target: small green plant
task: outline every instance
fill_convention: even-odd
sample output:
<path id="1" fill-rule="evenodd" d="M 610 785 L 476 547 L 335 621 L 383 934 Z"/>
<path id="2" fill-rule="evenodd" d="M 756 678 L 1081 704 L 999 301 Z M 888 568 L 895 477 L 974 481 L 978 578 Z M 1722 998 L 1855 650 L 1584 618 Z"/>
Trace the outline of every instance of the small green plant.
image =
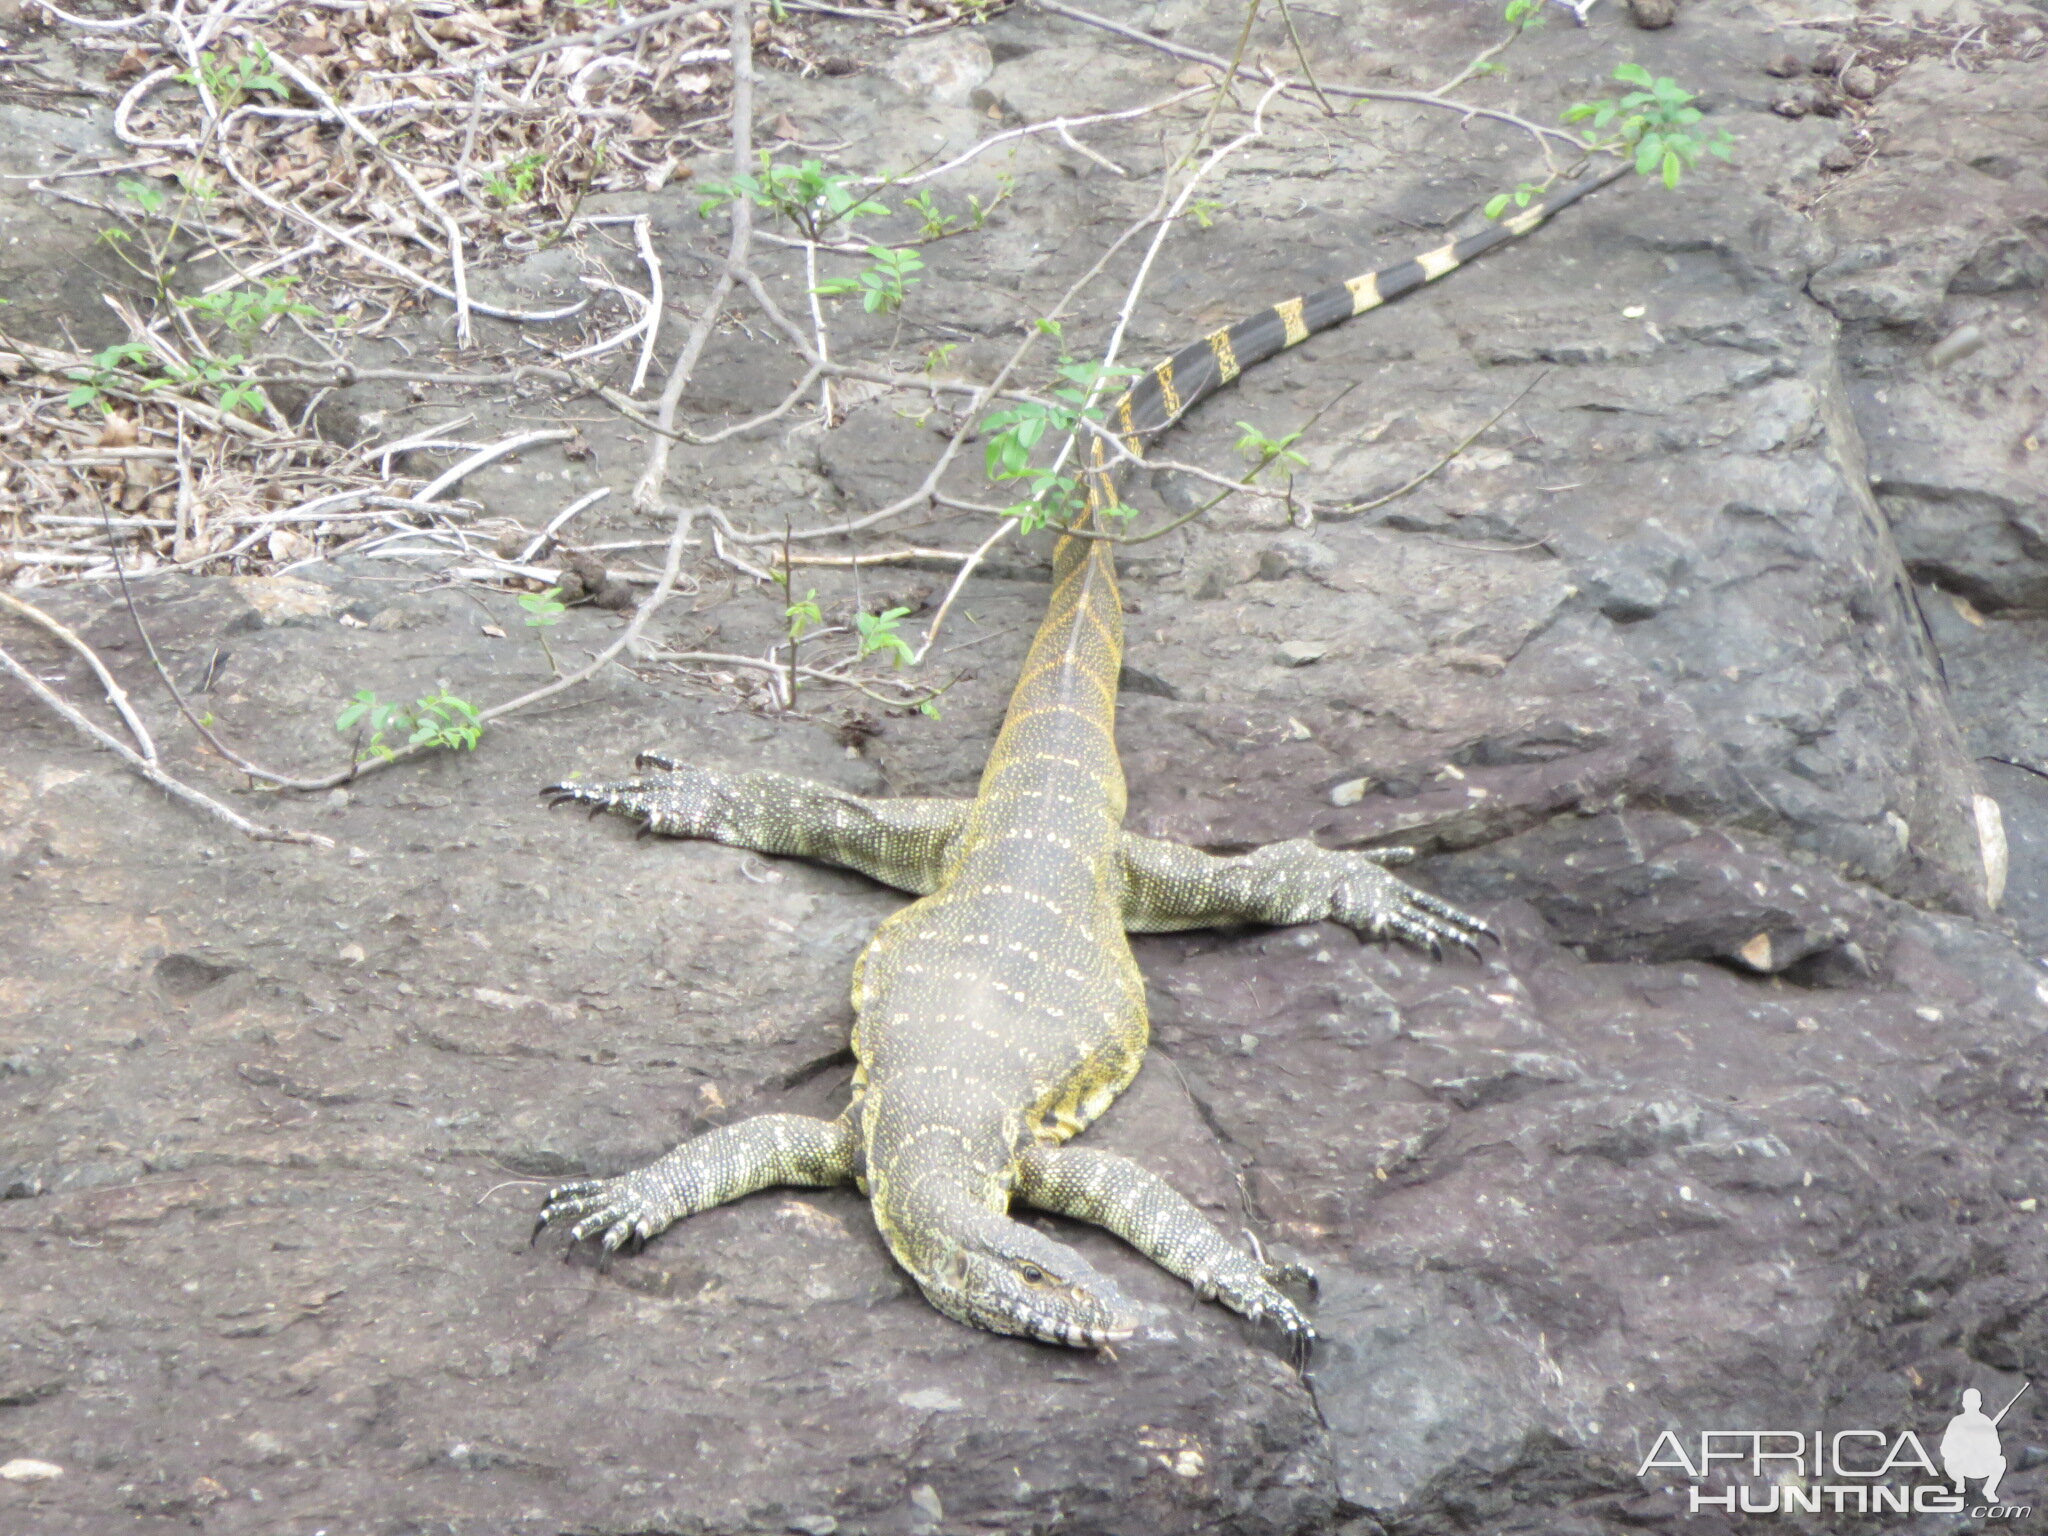
<path id="1" fill-rule="evenodd" d="M 906 638 L 898 632 L 897 625 L 912 612 L 909 607 L 895 607 L 878 614 L 862 612 L 855 615 L 860 641 L 859 654 L 864 657 L 879 652 L 888 654 L 898 669 L 915 660 L 915 651 Z"/>
<path id="2" fill-rule="evenodd" d="M 1289 470 L 1307 465 L 1307 459 L 1292 446 L 1304 436 L 1301 431 L 1291 432 L 1275 440 L 1248 422 L 1240 421 L 1236 423 L 1243 433 L 1236 445 L 1239 452 L 1254 463 L 1250 479 L 1277 463 Z"/>
<path id="3" fill-rule="evenodd" d="M 1732 154 L 1733 138 L 1724 128 L 1709 136 L 1697 128 L 1704 114 L 1690 104 L 1696 97 L 1667 77 L 1654 77 L 1640 64 L 1626 63 L 1615 68 L 1612 78 L 1639 88 L 1622 96 L 1575 103 L 1564 112 L 1564 122 L 1591 124 L 1581 132 L 1589 148 L 1622 150 L 1630 154 L 1639 175 L 1657 175 L 1668 189 L 1677 187 L 1684 171 L 1695 165 L 1703 152 L 1728 160 Z"/>
<path id="4" fill-rule="evenodd" d="M 155 183 L 133 178 L 124 178 L 116 183 L 117 191 L 131 200 L 146 214 L 153 216 L 160 212 L 168 201 L 168 193 Z"/>
<path id="5" fill-rule="evenodd" d="M 292 299 L 291 290 L 297 279 L 290 277 L 264 279 L 258 290 L 241 289 L 176 299 L 178 305 L 224 326 L 239 336 L 247 337 L 261 330 L 281 314 L 317 318 L 321 312 L 313 306 Z"/>
<path id="6" fill-rule="evenodd" d="M 336 718 L 335 729 L 344 734 L 363 724 L 371 731 L 366 750 L 388 762 L 398 754 L 386 737 L 404 736 L 404 747 L 436 747 L 454 750 L 475 750 L 484 728 L 478 707 L 441 689 L 422 697 L 409 706 L 382 702 L 372 690 L 359 690 Z"/>
<path id="7" fill-rule="evenodd" d="M 923 371 L 928 375 L 934 375 L 946 365 L 961 343 L 955 342 L 936 343 L 925 352 L 923 360 Z"/>
<path id="8" fill-rule="evenodd" d="M 1097 361 L 1078 361 L 1062 355 L 1057 370 L 1064 382 L 1050 391 L 1058 404 L 1028 401 L 1011 404 L 985 417 L 981 427 L 989 434 L 984 454 L 987 478 L 998 483 L 1020 482 L 1031 488 L 1028 497 L 1005 508 L 1003 515 L 1018 518 L 1021 532 L 1030 533 L 1049 525 L 1064 525 L 1083 503 L 1086 494 L 1080 477 L 1031 464 L 1032 450 L 1050 433 L 1059 437 L 1077 430 L 1084 419 L 1099 423 L 1106 417 L 1111 388 L 1144 371 L 1128 367 L 1106 368 Z M 1036 321 L 1041 332 L 1058 338 L 1061 329 L 1055 321 Z M 1113 516 L 1129 516 L 1129 510 L 1118 503 L 1105 509 Z"/>
<path id="9" fill-rule="evenodd" d="M 503 171 L 490 173 L 485 182 L 485 192 L 504 206 L 511 207 L 532 201 L 543 168 L 548 158 L 544 152 L 534 152 L 509 161 Z"/>
<path id="10" fill-rule="evenodd" d="M 775 163 L 769 150 L 759 151 L 760 171 L 737 175 L 729 182 L 705 182 L 699 202 L 699 215 L 706 215 L 742 198 L 788 219 L 807 240 L 822 241 L 833 225 L 862 217 L 887 214 L 887 207 L 866 197 L 852 177 L 826 171 L 819 160 L 806 160 L 795 166 Z"/>
<path id="11" fill-rule="evenodd" d="M 91 358 L 91 368 L 69 372 L 75 386 L 66 396 L 66 405 L 75 410 L 92 405 L 107 411 L 106 396 L 118 385 L 121 373 L 136 375 L 154 367 L 159 376 L 140 378 L 134 387 L 145 393 L 179 386 L 209 396 L 222 412 L 259 415 L 269 404 L 260 386 L 248 376 L 248 361 L 240 352 L 221 357 L 203 354 L 183 362 L 161 362 L 147 342 L 131 341 L 109 347 Z"/>
<path id="12" fill-rule="evenodd" d="M 1201 228 L 1205 230 L 1213 226 L 1217 214 L 1225 205 L 1220 199 L 1196 198 L 1189 203 L 1187 210 Z"/>
<path id="13" fill-rule="evenodd" d="M 76 385 L 66 396 L 65 405 L 74 410 L 96 405 L 104 412 L 110 409 L 104 396 L 117 384 L 120 371 L 133 369 L 153 356 L 152 350 L 145 342 L 131 341 L 110 346 L 94 356 L 89 370 L 73 370 L 67 375 Z"/>
<path id="14" fill-rule="evenodd" d="M 1547 0 L 1508 0 L 1504 15 L 1505 22 L 1519 32 L 1531 30 L 1542 25 L 1545 20 L 1544 7 Z"/>
<path id="15" fill-rule="evenodd" d="M 275 62 L 263 44 L 258 42 L 232 60 L 225 60 L 213 53 L 202 53 L 197 69 L 180 72 L 175 78 L 196 88 L 202 87 L 218 107 L 230 109 L 240 105 L 253 93 L 263 90 L 281 100 L 288 97 L 288 88 L 276 70 Z"/>
<path id="16" fill-rule="evenodd" d="M 865 249 L 874 262 L 854 276 L 828 279 L 813 290 L 823 296 L 857 292 L 861 295 L 863 307 L 868 313 L 894 313 L 900 310 L 909 288 L 922 280 L 915 275 L 925 264 L 915 251 L 871 245 Z"/>
<path id="17" fill-rule="evenodd" d="M 930 191 L 925 191 L 906 197 L 904 207 L 921 218 L 920 239 L 935 240 L 947 236 L 959 221 L 959 216 L 942 213 Z"/>
<path id="18" fill-rule="evenodd" d="M 1532 199 L 1546 190 L 1543 183 L 1522 182 L 1512 192 L 1497 194 L 1484 205 L 1485 216 L 1489 219 L 1498 219 L 1510 204 L 1518 208 L 1526 208 Z"/>
<path id="19" fill-rule="evenodd" d="M 525 625 L 534 629 L 552 670 L 559 674 L 560 670 L 546 637 L 546 630 L 559 623 L 568 608 L 560 601 L 562 590 L 561 586 L 553 586 L 541 591 L 521 594 L 517 600 L 525 615 Z"/>
<path id="20" fill-rule="evenodd" d="M 222 357 L 199 355 L 187 362 L 166 365 L 163 378 L 149 381 L 144 387 L 151 390 L 181 386 L 211 395 L 214 405 L 227 414 L 260 415 L 267 407 L 268 401 L 261 388 L 247 376 L 248 361 L 243 354 L 236 353 Z"/>
<path id="21" fill-rule="evenodd" d="M 823 617 L 815 589 L 808 589 L 803 598 L 787 605 L 784 612 L 792 645 L 798 643 L 809 630 L 822 626 Z"/>

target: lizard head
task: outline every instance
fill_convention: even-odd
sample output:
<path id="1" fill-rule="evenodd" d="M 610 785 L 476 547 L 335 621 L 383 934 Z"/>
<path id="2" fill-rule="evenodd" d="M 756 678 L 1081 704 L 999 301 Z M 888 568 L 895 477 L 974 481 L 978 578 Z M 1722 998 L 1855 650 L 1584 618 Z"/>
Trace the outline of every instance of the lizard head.
<path id="1" fill-rule="evenodd" d="M 932 1304 L 957 1320 L 994 1331 L 1077 1348 L 1102 1349 L 1131 1335 L 1135 1326 L 1134 1309 L 1113 1282 L 1074 1251 L 1013 1220 L 978 1211 L 983 1219 L 943 1233 L 928 1249 L 926 1265 L 907 1265 Z"/>

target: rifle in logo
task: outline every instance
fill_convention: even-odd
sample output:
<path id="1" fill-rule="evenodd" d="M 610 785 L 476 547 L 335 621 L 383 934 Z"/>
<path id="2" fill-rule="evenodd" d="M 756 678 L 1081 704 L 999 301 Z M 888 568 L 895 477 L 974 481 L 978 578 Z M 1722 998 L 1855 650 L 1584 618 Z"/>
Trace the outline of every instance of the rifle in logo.
<path id="1" fill-rule="evenodd" d="M 1988 1502 L 1995 1501 L 1997 1487 L 2008 1468 L 1996 1427 L 2032 1384 L 2028 1381 L 1994 1418 L 1981 1411 L 1982 1395 L 1976 1388 L 1966 1389 L 1962 1396 L 1962 1411 L 1953 1417 L 1943 1432 L 1938 1448 L 1943 1467 L 1958 1494 L 1964 1493 L 1966 1479 L 1984 1479 L 1983 1498 Z"/>

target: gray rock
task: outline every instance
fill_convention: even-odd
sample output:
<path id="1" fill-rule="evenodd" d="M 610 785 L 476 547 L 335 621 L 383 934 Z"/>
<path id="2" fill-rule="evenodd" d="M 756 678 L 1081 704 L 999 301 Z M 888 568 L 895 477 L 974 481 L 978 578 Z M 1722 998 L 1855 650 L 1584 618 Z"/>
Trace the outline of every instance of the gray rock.
<path id="1" fill-rule="evenodd" d="M 1319 661 L 1328 653 L 1328 646 L 1321 642 L 1295 640 L 1283 642 L 1276 648 L 1275 659 L 1280 665 L 1291 668 L 1307 666 Z"/>
<path id="2" fill-rule="evenodd" d="M 788 1189 L 705 1214 L 602 1272 L 522 1246 L 539 1184 L 632 1166 L 694 1129 L 771 1107 L 828 1112 L 844 1102 L 847 967 L 898 897 L 849 875 L 545 815 L 530 789 L 569 773 L 620 774 L 643 744 L 733 767 L 771 765 L 863 792 L 970 793 L 1045 591 L 1043 540 L 976 574 L 959 609 L 943 720 L 890 716 L 849 760 L 824 689 L 782 715 L 734 678 L 618 669 L 465 752 L 365 776 L 337 799 L 252 796 L 183 732 L 161 735 L 171 769 L 264 817 L 332 835 L 334 852 L 234 840 L 79 743 L 20 690 L 0 684 L 0 987 L 5 1455 L 65 1471 L 9 1492 L 51 1536 L 156 1524 L 531 1532 L 1005 1530 L 1103 1536 L 1679 1530 L 1694 1516 L 1638 1462 L 1665 1427 L 1861 1423 L 1936 1434 L 1962 1387 L 2043 1378 L 2040 968 L 2048 916 L 2048 597 L 2028 313 L 2041 279 L 2011 235 L 2043 206 L 2040 69 L 1913 62 L 1874 104 L 1884 150 L 1799 218 L 1764 183 L 1813 163 L 1818 131 L 1749 106 L 1779 35 L 1730 11 L 1697 80 L 1746 144 L 1736 171 L 1603 192 L 1533 239 L 1252 375 L 1174 438 L 1175 457 L 1232 466 L 1236 416 L 1276 428 L 1324 409 L 1300 477 L 1318 506 L 1355 504 L 1413 477 L 1550 368 L 1516 410 L 1413 494 L 1305 538 L 1217 516 L 1125 561 L 1133 676 L 1176 680 L 1121 702 L 1133 827 L 1219 847 L 1311 834 L 1336 847 L 1418 846 L 1423 886 L 1484 908 L 1503 943 L 1440 962 L 1325 928 L 1142 938 L 1158 1056 L 1087 1139 L 1171 1171 L 1204 1208 L 1322 1273 L 1318 1356 L 1300 1377 L 1252 1330 L 1097 1232 L 1064 1230 L 1151 1311 L 1114 1364 L 969 1332 L 936 1316 L 894 1266 L 855 1193 Z M 252 757 L 313 771 L 345 760 L 331 720 L 348 695 L 512 697 L 549 676 L 537 648 L 480 636 L 477 602 L 516 636 L 509 599 L 394 588 L 384 565 L 334 569 L 272 601 L 224 580 L 153 577 L 136 592 L 166 663 Z M 1210 230 L 1177 232 L 1134 323 L 1162 351 L 1246 305 L 1409 251 L 1502 173 L 1457 134 L 1393 148 L 1345 137 L 1343 175 L 1283 137 Z M 1150 193 L 1041 142 L 1019 142 L 1015 193 L 979 237 L 935 243 L 902 336 L 944 327 L 987 373 Z M 937 436 L 858 391 L 840 427 L 677 445 L 674 492 L 768 529 L 840 520 L 917 485 Z M 999 97 L 1035 119 L 1155 98 L 1181 65 L 1015 6 L 987 28 Z M 889 80 L 762 74 L 763 120 L 830 121 L 873 168 L 961 150 L 986 123 L 953 105 L 913 110 Z M 90 229 L 8 183 L 0 281 L 47 332 L 104 325 Z M 773 408 L 791 383 L 785 350 L 721 326 L 688 401 L 694 431 Z M 783 635 L 780 603 L 707 561 L 658 624 L 756 656 Z M 153 720 L 170 716 L 116 593 L 38 593 L 100 649 Z M 12 106 L 0 156 L 112 155 L 101 129 Z M 1393 78 L 1440 79 L 1472 50 L 1460 27 L 1375 34 Z M 820 569 L 828 602 L 909 601 L 931 572 Z M 1242 15 L 1178 0 L 1139 19 L 1227 56 Z M 5 642 L 95 710 L 88 678 L 40 633 L 5 620 Z M 1150 174 L 1156 123 L 1091 128 L 1090 145 Z M 681 251 L 701 229 L 686 185 L 643 202 Z M 835 356 L 889 347 L 897 319 L 834 318 Z M 578 608 L 553 637 L 566 655 L 596 651 L 616 621 Z M 1356 48 L 1348 20 L 1296 7 L 1306 51 Z M 1295 635 L 1319 635 L 1345 665 L 1273 666 Z M 938 511 L 931 543 L 971 548 L 986 526 Z M 1969 325 L 1985 345 L 1931 369 L 1928 348 Z M 1987 912 L 1995 825 L 2005 834 L 2005 913 Z M 2016 1457 L 2013 1496 L 2040 1505 L 2042 1470 Z M 662 538 L 621 506 L 606 538 Z M 763 247 L 765 281 L 794 282 L 795 258 Z M 505 280 L 560 278 L 570 250 Z M 345 626 L 398 605 L 406 627 Z"/>

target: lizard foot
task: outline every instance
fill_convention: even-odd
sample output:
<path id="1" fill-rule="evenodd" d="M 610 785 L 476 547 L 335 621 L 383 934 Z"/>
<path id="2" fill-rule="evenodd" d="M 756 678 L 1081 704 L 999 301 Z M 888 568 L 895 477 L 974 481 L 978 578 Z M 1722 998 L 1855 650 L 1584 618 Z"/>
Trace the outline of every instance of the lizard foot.
<path id="1" fill-rule="evenodd" d="M 601 1237 L 600 1247 L 604 1260 L 630 1244 L 636 1249 L 674 1222 L 665 1193 L 644 1180 L 645 1169 L 614 1177 L 573 1181 L 552 1188 L 531 1232 L 534 1242 L 548 1228 L 566 1223 L 572 1243 Z"/>
<path id="2" fill-rule="evenodd" d="M 642 753 L 636 760 L 636 767 L 656 770 L 628 780 L 593 784 L 559 783 L 546 786 L 541 792 L 552 805 L 575 803 L 590 806 L 593 815 L 607 811 L 641 822 L 647 832 L 683 837 L 702 836 L 719 801 L 712 774 L 656 753 Z"/>
<path id="3" fill-rule="evenodd" d="M 1301 1266 L 1266 1266 L 1263 1273 L 1248 1274 L 1218 1285 L 1215 1290 L 1215 1299 L 1254 1322 L 1271 1322 L 1280 1329 L 1293 1357 L 1304 1360 L 1316 1337 L 1315 1331 L 1307 1316 L 1296 1303 L 1278 1288 L 1274 1280 L 1295 1278 L 1292 1272 Z"/>
<path id="4" fill-rule="evenodd" d="M 1361 861 L 1348 868 L 1332 894 L 1330 917 L 1369 938 L 1393 937 L 1427 950 L 1440 959 L 1446 944 L 1460 945 L 1478 955 L 1480 939 L 1499 941 L 1500 935 L 1489 923 L 1386 872 L 1379 862 L 1402 862 L 1403 850 L 1381 850 L 1375 855 L 1356 855 Z"/>

